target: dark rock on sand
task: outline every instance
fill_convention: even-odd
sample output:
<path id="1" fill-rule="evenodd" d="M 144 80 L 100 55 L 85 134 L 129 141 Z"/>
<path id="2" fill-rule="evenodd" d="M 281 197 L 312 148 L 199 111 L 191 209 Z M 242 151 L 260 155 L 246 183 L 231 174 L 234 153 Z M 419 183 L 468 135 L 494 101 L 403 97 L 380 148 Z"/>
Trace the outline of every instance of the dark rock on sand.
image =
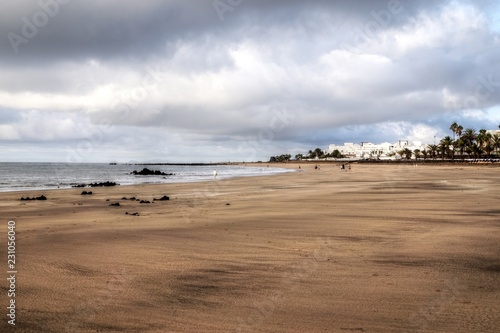
<path id="1" fill-rule="evenodd" d="M 88 184 L 82 184 L 72 185 L 73 188 L 77 188 L 90 187 L 106 187 L 115 186 L 120 185 L 114 182 L 107 181 L 105 182 L 93 183 L 86 185 Z"/>
<path id="2" fill-rule="evenodd" d="M 152 200 L 156 201 L 167 201 L 171 199 L 167 196 L 165 194 L 162 198 L 158 199 L 157 200 L 156 198 Z"/>
<path id="3" fill-rule="evenodd" d="M 120 203 L 113 203 L 108 206 L 117 206 L 115 207 L 121 206 Z"/>
<path id="4" fill-rule="evenodd" d="M 131 172 L 131 174 L 136 175 L 146 175 L 165 176 L 171 176 L 175 174 L 171 173 L 165 173 L 161 171 L 157 170 L 151 170 L 147 168 L 144 168 L 140 171 L 135 171 Z"/>
<path id="5" fill-rule="evenodd" d="M 107 182 L 93 183 L 92 183 L 87 186 L 92 187 L 108 187 L 120 185 L 114 182 L 106 181 Z"/>
<path id="6" fill-rule="evenodd" d="M 139 213 L 137 212 L 133 213 L 129 213 L 127 212 L 124 214 L 134 216 L 139 216 Z"/>
<path id="7" fill-rule="evenodd" d="M 82 190 L 81 195 L 92 195 L 93 194 L 92 191 L 83 191 Z"/>
<path id="8" fill-rule="evenodd" d="M 29 198 L 31 197 L 21 197 L 20 201 L 27 201 L 40 200 L 44 201 L 42 200 L 48 200 L 46 199 L 48 198 L 43 195 L 42 195 L 38 197 Z"/>

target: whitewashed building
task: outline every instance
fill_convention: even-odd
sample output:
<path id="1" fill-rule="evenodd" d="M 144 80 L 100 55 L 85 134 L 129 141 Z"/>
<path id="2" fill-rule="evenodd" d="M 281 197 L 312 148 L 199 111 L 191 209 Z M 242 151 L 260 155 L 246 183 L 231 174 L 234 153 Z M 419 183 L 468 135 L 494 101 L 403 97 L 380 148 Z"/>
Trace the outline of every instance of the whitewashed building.
<path id="1" fill-rule="evenodd" d="M 396 154 L 400 151 L 407 148 L 413 151 L 417 149 L 422 150 L 426 149 L 427 144 L 422 144 L 422 142 L 418 141 L 409 142 L 408 140 L 401 140 L 396 143 L 385 142 L 380 144 L 374 144 L 370 142 L 361 142 L 360 144 L 352 143 L 344 143 L 344 145 L 340 146 L 333 144 L 330 145 L 326 152 L 329 154 L 337 150 L 343 155 L 348 158 L 359 158 L 366 159 L 364 158 L 379 159 L 395 159 L 400 157 Z"/>

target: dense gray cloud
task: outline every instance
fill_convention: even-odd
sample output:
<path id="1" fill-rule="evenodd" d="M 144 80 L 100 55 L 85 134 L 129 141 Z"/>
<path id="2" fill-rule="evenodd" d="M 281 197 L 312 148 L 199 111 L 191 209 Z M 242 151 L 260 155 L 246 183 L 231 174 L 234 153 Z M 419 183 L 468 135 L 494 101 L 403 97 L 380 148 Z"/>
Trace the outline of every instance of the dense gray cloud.
<path id="1" fill-rule="evenodd" d="M 0 3 L 0 131 L 1 160 L 40 160 L 40 151 L 50 152 L 46 159 L 79 161 L 134 160 L 239 160 L 262 159 L 281 152 L 294 152 L 346 141 L 392 141 L 402 139 L 430 141 L 447 133 L 450 122 L 459 121 L 466 127 L 495 128 L 500 122 L 500 26 L 496 1 L 435 1 L 431 3 L 406 0 L 346 1 L 182 0 L 136 2 L 51 0 L 29 1 L 8 1 Z M 25 150 L 33 146 L 37 154 Z"/>
<path id="2" fill-rule="evenodd" d="M 1 39 L 2 61 L 30 60 L 49 61 L 64 59 L 92 58 L 105 59 L 110 58 L 141 59 L 174 51 L 178 41 L 197 41 L 212 37 L 217 42 L 239 42 L 245 38 L 264 38 L 267 31 L 277 31 L 286 35 L 290 32 L 305 34 L 314 39 L 318 34 L 326 36 L 345 21 L 347 37 L 357 28 L 350 24 L 359 24 L 359 29 L 365 30 L 365 25 L 379 17 L 392 26 L 406 22 L 422 5 L 411 0 L 391 1 L 383 0 L 359 1 L 246 1 L 152 0 L 144 2 L 48 0 L 18 2 L 10 0 L 2 3 L 0 30 L 6 34 L 13 33 L 29 42 L 25 43 L 15 38 L 14 44 L 7 38 Z M 440 6 L 441 1 L 434 1 L 432 7 Z M 340 37 L 331 34 L 329 38 L 336 39 Z M 386 28 L 385 23 L 375 28 Z M 390 9 L 397 14 L 391 14 Z"/>

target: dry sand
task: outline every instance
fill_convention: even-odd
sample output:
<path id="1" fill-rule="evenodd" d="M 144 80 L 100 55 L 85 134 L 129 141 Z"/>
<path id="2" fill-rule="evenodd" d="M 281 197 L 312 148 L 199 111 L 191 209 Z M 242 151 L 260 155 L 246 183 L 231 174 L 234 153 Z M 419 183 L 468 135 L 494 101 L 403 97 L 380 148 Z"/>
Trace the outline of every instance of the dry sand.
<path id="1" fill-rule="evenodd" d="M 256 177 L 187 184 L 155 185 L 92 189 L 94 196 L 80 196 L 82 189 L 0 194 L 2 276 L 6 277 L 6 223 L 11 218 L 17 222 L 17 324 L 15 330 L 7 324 L 7 283 L 3 280 L 0 298 L 3 313 L 0 332 L 359 332 L 498 332 L 500 320 L 500 168 L 484 166 L 435 166 L 353 165 L 351 172 L 341 172 L 336 165 L 323 165 L 318 172 L 310 165 L 302 164 L 302 172 L 266 177 Z M 133 196 L 148 200 L 169 194 L 171 201 L 142 204 L 120 198 Z M 49 198 L 46 202 L 20 202 L 20 196 L 43 194 Z M 120 202 L 122 207 L 109 207 L 112 202 Z M 131 216 L 124 213 L 138 212 L 141 216 Z"/>

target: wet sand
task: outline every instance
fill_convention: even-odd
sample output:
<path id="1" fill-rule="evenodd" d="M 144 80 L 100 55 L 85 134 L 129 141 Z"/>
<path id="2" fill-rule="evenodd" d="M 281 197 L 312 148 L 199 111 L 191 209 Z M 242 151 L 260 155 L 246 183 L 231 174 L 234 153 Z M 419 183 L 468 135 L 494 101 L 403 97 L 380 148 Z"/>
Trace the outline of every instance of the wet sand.
<path id="1" fill-rule="evenodd" d="M 82 189 L 8 193 L 0 193 L 2 275 L 6 277 L 6 252 L 7 220 L 15 220 L 17 233 L 16 328 L 7 325 L 8 286 L 4 277 L 0 298 L 3 313 L 0 332 L 361 332 L 497 332 L 500 317 L 500 168 L 491 166 L 443 166 L 353 165 L 353 170 L 341 172 L 336 165 L 322 165 L 320 170 L 314 170 L 314 165 L 301 164 L 301 172 L 265 177 L 252 177 L 201 183 L 93 188 L 91 196 L 81 196 Z M 48 201 L 19 202 L 21 196 L 47 195 Z M 171 200 L 144 204 L 121 197 L 150 200 L 169 195 Z M 108 206 L 118 201 L 119 207 Z"/>

